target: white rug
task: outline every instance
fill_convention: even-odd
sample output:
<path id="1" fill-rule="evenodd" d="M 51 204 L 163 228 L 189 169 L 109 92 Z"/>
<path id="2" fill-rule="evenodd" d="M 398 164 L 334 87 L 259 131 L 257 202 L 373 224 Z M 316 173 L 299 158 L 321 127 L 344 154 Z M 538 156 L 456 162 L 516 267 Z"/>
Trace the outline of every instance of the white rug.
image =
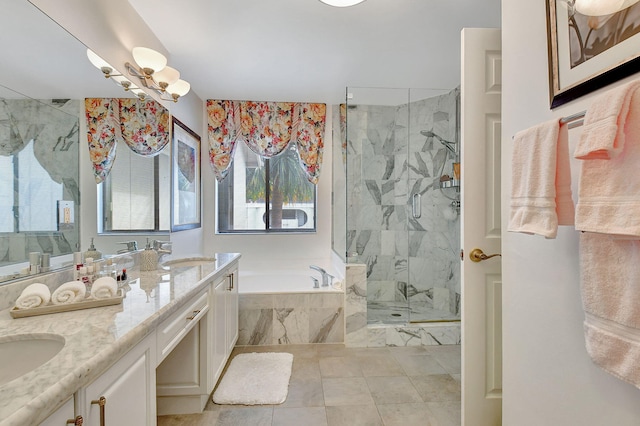
<path id="1" fill-rule="evenodd" d="M 250 405 L 281 404 L 286 400 L 293 361 L 293 355 L 289 353 L 272 353 L 246 353 L 235 356 L 213 395 L 213 403 L 220 404 Z"/>

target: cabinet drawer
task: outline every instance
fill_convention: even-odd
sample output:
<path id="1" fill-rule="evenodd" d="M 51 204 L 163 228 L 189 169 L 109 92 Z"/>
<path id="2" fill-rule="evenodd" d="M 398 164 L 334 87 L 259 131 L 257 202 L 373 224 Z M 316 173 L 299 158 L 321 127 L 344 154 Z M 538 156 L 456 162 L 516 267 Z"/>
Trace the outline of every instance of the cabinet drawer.
<path id="1" fill-rule="evenodd" d="M 164 359 L 209 310 L 209 306 L 208 302 L 209 298 L 208 290 L 204 290 L 203 292 L 193 298 L 177 311 L 161 323 L 157 330 L 157 363 L 160 364 Z"/>

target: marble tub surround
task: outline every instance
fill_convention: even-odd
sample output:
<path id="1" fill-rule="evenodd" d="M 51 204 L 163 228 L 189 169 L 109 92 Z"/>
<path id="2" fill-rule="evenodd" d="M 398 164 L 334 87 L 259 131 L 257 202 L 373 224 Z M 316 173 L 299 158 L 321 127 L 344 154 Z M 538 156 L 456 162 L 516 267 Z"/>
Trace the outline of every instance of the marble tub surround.
<path id="1" fill-rule="evenodd" d="M 239 293 L 239 330 L 238 345 L 302 344 L 307 343 L 344 343 L 344 296 L 342 291 L 311 293 L 276 294 L 255 294 Z"/>
<path id="2" fill-rule="evenodd" d="M 24 335 L 51 333 L 62 336 L 65 340 L 65 347 L 47 363 L 25 375 L 0 387 L 0 424 L 5 425 L 37 424 L 76 391 L 96 378 L 125 353 L 153 331 L 160 322 L 178 309 L 186 301 L 209 284 L 212 278 L 224 272 L 226 267 L 241 257 L 238 253 L 216 254 L 216 261 L 198 266 L 172 268 L 159 274 L 153 271 L 143 274 L 135 269 L 127 271 L 129 279 L 123 287 L 127 292 L 122 304 L 98 308 L 18 319 L 11 319 L 8 308 L 0 311 L 0 337 L 19 334 Z M 23 283 L 17 283 L 0 287 L 6 295 L 14 293 L 3 288 Z M 150 284 L 155 279 L 155 287 Z M 140 287 L 144 281 L 146 288 Z"/>

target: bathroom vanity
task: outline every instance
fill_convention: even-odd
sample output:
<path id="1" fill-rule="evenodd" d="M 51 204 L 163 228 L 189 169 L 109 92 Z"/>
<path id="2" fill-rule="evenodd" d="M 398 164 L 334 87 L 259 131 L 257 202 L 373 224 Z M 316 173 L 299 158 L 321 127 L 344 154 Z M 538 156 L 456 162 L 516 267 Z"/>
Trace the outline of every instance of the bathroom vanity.
<path id="1" fill-rule="evenodd" d="M 63 425 L 81 415 L 85 425 L 102 425 L 105 417 L 111 425 L 155 425 L 157 414 L 177 414 L 202 411 L 220 375 L 238 337 L 238 272 L 239 253 L 220 253 L 214 259 L 188 259 L 172 262 L 157 271 L 132 272 L 123 304 L 119 305 L 17 319 L 11 319 L 7 309 L 0 312 L 0 343 L 17 338 L 64 338 L 64 346 L 50 360 L 16 379 L 0 385 L 0 425 L 23 425 L 28 424 Z"/>

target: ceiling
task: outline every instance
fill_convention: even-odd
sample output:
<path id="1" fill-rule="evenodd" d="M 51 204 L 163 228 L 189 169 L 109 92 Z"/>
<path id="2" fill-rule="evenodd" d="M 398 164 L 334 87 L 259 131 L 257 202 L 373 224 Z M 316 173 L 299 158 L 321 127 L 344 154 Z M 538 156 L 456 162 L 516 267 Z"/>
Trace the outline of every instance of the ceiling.
<path id="1" fill-rule="evenodd" d="M 345 8 L 330 7 L 317 0 L 169 0 L 160 3 L 156 0 L 129 0 L 132 5 L 170 53 L 170 65 L 179 69 L 201 99 L 238 99 L 340 103 L 345 101 L 345 87 L 379 87 L 452 89 L 460 84 L 460 30 L 465 27 L 500 27 L 500 0 L 367 0 L 362 4 Z"/>
<path id="2" fill-rule="evenodd" d="M 181 77 L 191 83 L 193 92 L 203 99 L 246 99 L 271 101 L 344 102 L 346 87 L 423 88 L 450 90 L 460 84 L 460 30 L 465 27 L 500 27 L 500 0 L 367 0 L 360 5 L 344 8 L 329 7 L 318 0 L 185 0 L 128 0 L 170 53 L 169 64 L 182 72 Z M 122 90 L 102 77 L 87 61 L 84 46 L 25 0 L 0 0 L 0 32 L 3 36 L 3 59 L 0 63 L 0 83 L 34 98 L 71 98 L 123 96 Z"/>

